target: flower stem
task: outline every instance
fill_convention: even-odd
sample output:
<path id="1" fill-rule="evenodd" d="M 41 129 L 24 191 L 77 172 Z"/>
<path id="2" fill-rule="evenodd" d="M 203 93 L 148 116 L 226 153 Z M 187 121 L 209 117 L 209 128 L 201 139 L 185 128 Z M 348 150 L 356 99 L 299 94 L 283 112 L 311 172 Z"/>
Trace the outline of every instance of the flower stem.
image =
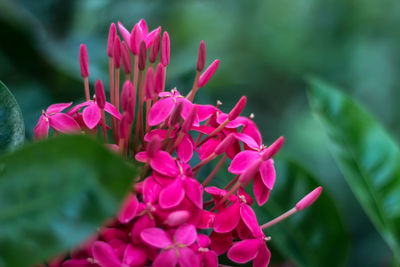
<path id="1" fill-rule="evenodd" d="M 220 160 L 217 165 L 208 177 L 203 181 L 202 186 L 205 187 L 213 178 L 218 172 L 221 167 L 222 167 L 226 160 L 228 156 L 225 154 Z"/>
<path id="2" fill-rule="evenodd" d="M 86 101 L 90 101 L 89 85 L 88 78 L 89 77 L 84 77 L 84 85 L 85 93 Z"/>
<path id="3" fill-rule="evenodd" d="M 284 213 L 276 218 L 268 222 L 261 226 L 261 229 L 266 229 L 275 224 L 280 222 L 289 217 L 298 211 L 297 210 L 296 208 L 295 208 L 293 208 L 288 211 Z"/>

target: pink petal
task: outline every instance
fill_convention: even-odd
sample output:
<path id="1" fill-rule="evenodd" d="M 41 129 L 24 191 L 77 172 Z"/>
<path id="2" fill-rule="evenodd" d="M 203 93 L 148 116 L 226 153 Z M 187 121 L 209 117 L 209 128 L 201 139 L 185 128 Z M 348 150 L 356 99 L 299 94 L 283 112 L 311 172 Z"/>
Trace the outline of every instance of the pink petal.
<path id="1" fill-rule="evenodd" d="M 200 247 L 204 248 L 208 248 L 210 246 L 211 242 L 211 241 L 210 237 L 204 234 L 198 234 L 197 238 L 197 242 L 199 246 Z"/>
<path id="2" fill-rule="evenodd" d="M 168 98 L 161 99 L 153 105 L 149 113 L 148 120 L 150 126 L 154 126 L 164 122 L 171 113 L 175 106 L 174 100 L 170 97 L 166 97 Z"/>
<path id="3" fill-rule="evenodd" d="M 215 213 L 210 212 L 206 210 L 201 210 L 201 216 L 200 220 L 197 225 L 197 228 L 202 229 L 207 229 L 212 228 L 214 223 L 215 217 Z"/>
<path id="4" fill-rule="evenodd" d="M 85 123 L 86 126 L 90 129 L 92 129 L 97 126 L 100 121 L 101 117 L 101 112 L 98 106 L 94 104 L 92 104 L 88 106 L 83 110 L 83 119 Z"/>
<path id="5" fill-rule="evenodd" d="M 159 228 L 148 228 L 141 231 L 140 235 L 143 241 L 149 245 L 153 246 L 160 249 L 165 248 L 173 244 L 173 241 L 172 241 L 170 236 L 163 230 Z"/>
<path id="6" fill-rule="evenodd" d="M 154 203 L 157 201 L 158 197 L 159 194 L 161 190 L 161 186 L 157 183 L 153 177 L 149 177 L 144 181 L 143 190 L 143 198 L 144 202 L 149 203 Z"/>
<path id="7" fill-rule="evenodd" d="M 61 113 L 58 113 L 48 117 L 50 126 L 55 130 L 62 133 L 70 133 L 77 132 L 81 129 L 80 128 L 77 122 L 71 117 L 65 114 Z"/>
<path id="8" fill-rule="evenodd" d="M 159 27 L 155 29 L 151 32 L 146 35 L 148 36 L 144 35 L 145 36 L 146 36 L 144 40 L 146 45 L 146 49 L 148 49 L 153 43 L 155 38 L 161 31 L 161 27 Z"/>
<path id="9" fill-rule="evenodd" d="M 166 250 L 162 252 L 157 256 L 152 265 L 154 267 L 175 267 L 178 261 L 175 251 L 172 249 L 168 250 Z"/>
<path id="10" fill-rule="evenodd" d="M 119 259 L 122 259 L 125 249 L 127 245 L 127 244 L 119 239 L 113 239 L 108 242 L 108 243 L 113 249 Z"/>
<path id="11" fill-rule="evenodd" d="M 242 204 L 240 208 L 240 214 L 241 218 L 245 224 L 251 231 L 253 233 L 254 237 L 263 237 L 264 235 L 260 228 L 260 227 L 257 220 L 256 215 L 252 208 L 248 205 L 246 204 Z"/>
<path id="12" fill-rule="evenodd" d="M 248 118 L 244 117 L 238 117 L 228 123 L 225 127 L 228 128 L 234 129 L 240 127 L 238 126 L 243 126 L 247 124 L 247 122 Z M 222 113 L 218 115 L 217 120 L 218 123 L 221 124 L 227 119 L 229 115 L 225 113 Z"/>
<path id="13" fill-rule="evenodd" d="M 191 178 L 188 178 L 184 179 L 183 184 L 185 191 L 187 197 L 200 209 L 202 209 L 203 199 L 203 190 L 202 185 L 196 180 Z"/>
<path id="14" fill-rule="evenodd" d="M 89 262 L 87 259 L 71 259 L 64 261 L 61 266 L 62 267 L 97 267 L 100 265 Z"/>
<path id="15" fill-rule="evenodd" d="M 72 102 L 68 102 L 70 103 L 60 103 L 51 105 L 47 108 L 46 113 L 50 115 L 50 114 L 54 113 L 58 113 L 71 106 L 72 104 Z"/>
<path id="16" fill-rule="evenodd" d="M 123 263 L 128 265 L 131 267 L 141 266 L 145 264 L 147 260 L 147 256 L 146 251 L 144 248 L 138 246 L 134 246 L 130 244 L 128 244 L 125 250 L 123 258 Z"/>
<path id="17" fill-rule="evenodd" d="M 217 110 L 218 109 L 211 105 L 198 105 L 197 103 L 197 109 L 198 107 L 197 113 L 199 120 L 199 121 L 203 121 L 208 119 L 209 118 L 213 115 L 214 115 Z"/>
<path id="18" fill-rule="evenodd" d="M 177 243 L 182 244 L 188 246 L 192 245 L 196 240 L 197 239 L 197 235 L 196 228 L 191 224 L 184 224 L 180 226 L 179 226 L 174 235 L 174 237 Z"/>
<path id="19" fill-rule="evenodd" d="M 218 233 L 226 233 L 232 231 L 238 225 L 240 218 L 239 213 L 240 215 L 240 204 L 238 203 L 233 203 L 233 204 L 216 215 L 214 223 L 214 231 Z"/>
<path id="20" fill-rule="evenodd" d="M 166 209 L 174 207 L 180 204 L 185 196 L 185 192 L 183 188 L 182 182 L 180 178 L 176 178 L 172 183 L 163 189 L 161 191 L 159 197 L 159 203 L 161 208 Z"/>
<path id="21" fill-rule="evenodd" d="M 240 133 L 235 133 L 235 137 L 239 140 L 244 143 L 249 147 L 253 149 L 259 149 L 260 147 L 260 145 L 250 136 L 246 134 Z"/>
<path id="22" fill-rule="evenodd" d="M 121 230 L 115 228 L 105 227 L 107 228 L 102 228 L 100 231 L 100 239 L 107 242 L 113 239 L 119 239 L 125 241 L 127 241 L 127 234 Z"/>
<path id="23" fill-rule="evenodd" d="M 200 262 L 198 256 L 194 252 L 192 249 L 185 247 L 181 248 L 179 248 L 179 253 L 180 255 L 178 260 L 180 267 L 200 267 Z"/>
<path id="24" fill-rule="evenodd" d="M 110 114 L 114 117 L 119 120 L 121 119 L 121 115 L 119 111 L 117 110 L 115 106 L 107 102 L 106 102 L 104 110 Z"/>
<path id="25" fill-rule="evenodd" d="M 268 189 L 272 190 L 275 182 L 276 176 L 275 168 L 274 167 L 274 163 L 272 159 L 269 159 L 261 164 L 260 168 L 260 172 L 262 180 L 265 185 Z"/>
<path id="26" fill-rule="evenodd" d="M 42 115 L 39 119 L 39 120 L 34 129 L 34 140 L 38 140 L 40 139 L 47 138 L 48 136 L 49 127 L 49 123 L 45 116 Z"/>
<path id="27" fill-rule="evenodd" d="M 179 97 L 176 100 L 177 104 L 182 102 L 183 106 L 181 114 L 182 118 L 185 120 L 187 119 L 189 115 L 193 105 L 192 102 L 191 102 L 185 98 Z M 198 126 L 198 118 L 197 121 L 197 125 L 194 126 Z"/>
<path id="28" fill-rule="evenodd" d="M 203 261 L 204 266 L 211 267 L 217 267 L 218 265 L 218 256 L 214 251 L 210 250 L 210 251 L 205 252 L 204 256 Z"/>
<path id="29" fill-rule="evenodd" d="M 153 169 L 158 172 L 164 175 L 173 177 L 177 175 L 179 172 L 179 170 L 175 162 L 170 154 L 164 151 L 159 151 L 153 159 L 151 159 L 151 163 L 150 164 Z"/>
<path id="30" fill-rule="evenodd" d="M 224 253 L 231 247 L 232 243 L 232 232 L 221 234 L 214 231 L 210 234 L 211 242 L 210 249 L 214 251 L 219 255 L 223 254 Z"/>
<path id="31" fill-rule="evenodd" d="M 260 245 L 259 251 L 256 258 L 253 261 L 253 267 L 267 267 L 269 264 L 271 256 L 271 254 L 265 243 L 264 243 Z"/>
<path id="32" fill-rule="evenodd" d="M 193 148 L 192 143 L 189 136 L 186 134 L 185 134 L 182 140 L 179 144 L 177 148 L 177 154 L 180 160 L 181 160 L 186 163 L 189 162 L 193 155 Z"/>
<path id="33" fill-rule="evenodd" d="M 117 215 L 118 219 L 121 223 L 127 223 L 133 219 L 136 215 L 139 203 L 137 199 L 136 194 L 131 194 L 124 202 L 122 206 L 121 205 L 121 209 Z"/>
<path id="34" fill-rule="evenodd" d="M 244 172 L 253 162 L 257 161 L 260 157 L 259 153 L 256 151 L 252 151 L 246 150 L 237 154 L 233 160 L 232 161 L 228 169 L 228 171 L 234 174 L 240 174 Z"/>
<path id="35" fill-rule="evenodd" d="M 254 179 L 253 182 L 253 189 L 256 200 L 258 205 L 260 206 L 264 205 L 267 201 L 269 197 L 270 193 L 270 191 L 265 185 L 261 178 L 260 174 L 257 174 Z"/>
<path id="36" fill-rule="evenodd" d="M 247 123 L 243 129 L 242 133 L 252 137 L 252 138 L 260 147 L 262 144 L 262 138 L 260 133 L 256 125 L 252 120 L 248 119 L 247 122 Z"/>
<path id="37" fill-rule="evenodd" d="M 147 36 L 148 34 L 148 27 L 146 21 L 144 19 L 140 19 L 139 23 L 138 21 L 138 26 L 139 26 L 143 34 L 143 36 Z"/>
<path id="38" fill-rule="evenodd" d="M 75 106 L 69 110 L 66 114 L 71 116 L 73 115 L 81 109 L 82 107 L 87 106 L 93 102 L 91 101 L 86 101 L 82 103 Z"/>
<path id="39" fill-rule="evenodd" d="M 213 153 L 220 142 L 220 138 L 211 138 L 202 145 L 199 149 L 199 158 L 202 160 L 206 158 Z"/>
<path id="40" fill-rule="evenodd" d="M 141 162 L 146 162 L 148 159 L 147 153 L 145 152 L 140 152 L 136 154 L 135 157 L 136 161 Z"/>
<path id="41" fill-rule="evenodd" d="M 170 213 L 169 214 L 167 218 L 164 222 L 167 225 L 171 227 L 175 227 L 183 224 L 187 222 L 190 217 L 190 215 L 189 211 L 185 210 L 177 210 Z"/>
<path id="42" fill-rule="evenodd" d="M 253 259 L 257 256 L 262 241 L 261 241 L 257 239 L 248 239 L 236 243 L 230 248 L 227 254 L 228 258 L 234 262 L 242 264 L 247 262 Z"/>
<path id="43" fill-rule="evenodd" d="M 128 45 L 129 47 L 130 45 L 130 32 L 124 27 L 122 23 L 118 22 L 118 28 L 121 35 L 124 40 Z"/>
<path id="44" fill-rule="evenodd" d="M 93 245 L 92 249 L 93 257 L 101 267 L 121 267 L 122 265 L 121 261 L 120 261 L 112 247 L 107 243 L 100 241 L 96 241 Z"/>
<path id="45" fill-rule="evenodd" d="M 148 142 L 155 136 L 157 136 L 161 139 L 164 140 L 167 134 L 167 130 L 165 129 L 154 129 L 147 133 L 144 138 L 145 141 Z M 175 134 L 173 131 L 170 136 L 171 138 L 175 136 Z"/>
<path id="46" fill-rule="evenodd" d="M 168 97 L 172 97 L 174 95 L 170 92 L 160 92 L 159 95 L 160 98 Z"/>
<path id="47" fill-rule="evenodd" d="M 155 221 L 151 219 L 150 218 L 147 214 L 145 214 L 136 220 L 133 225 L 131 231 L 132 240 L 134 244 L 141 244 L 142 242 L 141 237 L 140 239 L 140 234 L 144 229 L 151 228 L 155 227 Z"/>

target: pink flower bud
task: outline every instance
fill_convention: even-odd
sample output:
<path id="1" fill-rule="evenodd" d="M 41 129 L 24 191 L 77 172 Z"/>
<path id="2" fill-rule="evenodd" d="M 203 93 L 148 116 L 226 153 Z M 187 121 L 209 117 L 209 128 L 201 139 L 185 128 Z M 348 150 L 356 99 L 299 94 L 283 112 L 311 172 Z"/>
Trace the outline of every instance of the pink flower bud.
<path id="1" fill-rule="evenodd" d="M 107 55 L 110 57 L 114 56 L 113 55 L 113 47 L 116 34 L 116 27 L 115 23 L 112 23 L 110 26 L 109 31 L 107 47 Z"/>
<path id="2" fill-rule="evenodd" d="M 140 44 L 139 58 L 138 67 L 140 68 L 138 69 L 143 71 L 145 69 L 146 65 L 147 55 L 147 51 L 146 46 L 144 41 L 143 40 Z"/>
<path id="3" fill-rule="evenodd" d="M 278 153 L 278 152 L 281 148 L 282 147 L 285 140 L 283 136 L 281 136 L 272 144 L 266 149 L 262 152 L 262 159 L 263 161 L 267 160 L 271 158 L 276 154 Z"/>
<path id="4" fill-rule="evenodd" d="M 88 64 L 89 64 L 88 60 L 88 56 L 87 49 L 85 45 L 86 44 L 81 44 L 79 54 L 79 60 L 81 72 L 81 76 L 84 78 L 88 77 L 89 75 L 89 71 Z"/>
<path id="5" fill-rule="evenodd" d="M 159 63 L 157 66 L 156 70 L 155 79 L 155 83 L 154 90 L 157 94 L 163 91 L 165 86 L 165 69 L 162 64 L 163 63 Z"/>
<path id="6" fill-rule="evenodd" d="M 153 63 L 157 60 L 157 57 L 159 52 L 160 46 L 161 36 L 160 31 L 155 37 L 154 41 L 153 42 L 149 58 L 149 60 L 152 64 Z"/>
<path id="7" fill-rule="evenodd" d="M 121 95 L 121 106 L 124 112 L 126 112 L 128 108 L 128 103 L 133 100 L 132 99 L 133 90 L 133 86 L 130 80 L 127 80 L 123 85 Z"/>
<path id="8" fill-rule="evenodd" d="M 178 210 L 170 213 L 164 223 L 171 227 L 175 227 L 187 222 L 190 217 L 190 213 L 186 210 Z"/>
<path id="9" fill-rule="evenodd" d="M 119 69 L 121 65 L 121 42 L 119 37 L 118 34 L 115 38 L 113 50 L 113 60 L 115 68 Z"/>
<path id="10" fill-rule="evenodd" d="M 193 105 L 191 110 L 188 116 L 184 122 L 182 126 L 182 131 L 186 133 L 191 129 L 194 121 L 197 115 L 197 106 L 195 105 Z"/>
<path id="11" fill-rule="evenodd" d="M 296 210 L 300 211 L 308 207 L 314 203 L 318 198 L 320 195 L 322 191 L 322 187 L 320 186 L 319 186 L 300 200 L 295 206 Z"/>
<path id="12" fill-rule="evenodd" d="M 197 70 L 198 72 L 202 72 L 204 70 L 206 57 L 206 49 L 205 42 L 202 40 L 200 43 L 199 51 L 198 55 L 197 66 Z"/>
<path id="13" fill-rule="evenodd" d="M 124 73 L 127 75 L 131 73 L 131 60 L 130 55 L 129 48 L 126 42 L 124 41 L 122 41 L 122 60 Z"/>
<path id="14" fill-rule="evenodd" d="M 227 150 L 232 144 L 235 138 L 234 134 L 232 133 L 231 133 L 217 146 L 214 152 L 216 155 L 220 155 L 227 151 Z"/>
<path id="15" fill-rule="evenodd" d="M 98 106 L 100 109 L 104 109 L 106 102 L 106 98 L 104 88 L 102 83 L 101 80 L 97 80 L 96 85 L 95 83 L 95 88 L 96 102 Z"/>
<path id="16" fill-rule="evenodd" d="M 162 43 L 161 58 L 161 62 L 165 67 L 168 66 L 168 65 L 170 61 L 170 40 L 169 35 L 167 31 L 166 30 L 163 34 Z"/>
<path id="17" fill-rule="evenodd" d="M 148 33 L 148 27 L 146 21 L 142 18 L 143 19 L 139 19 L 141 20 L 137 23 L 141 30 L 144 36 L 146 36 Z"/>
<path id="18" fill-rule="evenodd" d="M 247 185 L 255 176 L 259 170 L 260 166 L 262 162 L 261 160 L 256 160 L 258 161 L 254 161 L 249 167 L 248 166 L 245 170 L 239 177 L 239 182 L 244 185 Z"/>
<path id="19" fill-rule="evenodd" d="M 128 135 L 129 124 L 130 120 L 129 114 L 125 113 L 123 113 L 121 120 L 119 124 L 119 137 L 122 139 L 126 139 Z"/>
<path id="20" fill-rule="evenodd" d="M 180 102 L 179 103 L 175 108 L 172 113 L 170 121 L 170 125 L 173 126 L 178 123 L 181 117 L 181 113 L 183 108 L 183 104 L 184 103 Z"/>
<path id="21" fill-rule="evenodd" d="M 149 159 L 150 158 L 154 158 L 156 154 L 161 148 L 161 140 L 159 136 L 155 135 L 150 139 L 150 140 L 146 147 L 146 153 Z"/>
<path id="22" fill-rule="evenodd" d="M 217 58 L 204 72 L 200 77 L 199 80 L 198 84 L 199 88 L 200 88 L 206 85 L 211 78 L 213 76 L 219 65 L 219 61 L 220 62 Z"/>
<path id="23" fill-rule="evenodd" d="M 143 39 L 143 36 L 141 28 L 140 28 L 137 23 L 134 27 L 130 36 L 130 46 L 131 50 L 134 55 L 138 55 L 139 54 L 140 44 Z"/>
<path id="24" fill-rule="evenodd" d="M 248 99 L 244 96 L 243 95 L 234 107 L 230 112 L 228 116 L 229 120 L 231 120 L 231 121 L 237 118 L 240 114 L 244 108 L 246 104 L 247 100 Z"/>
<path id="25" fill-rule="evenodd" d="M 153 98 L 154 92 L 154 73 L 152 68 L 149 68 L 146 75 L 145 84 L 145 89 L 146 99 L 149 100 Z"/>

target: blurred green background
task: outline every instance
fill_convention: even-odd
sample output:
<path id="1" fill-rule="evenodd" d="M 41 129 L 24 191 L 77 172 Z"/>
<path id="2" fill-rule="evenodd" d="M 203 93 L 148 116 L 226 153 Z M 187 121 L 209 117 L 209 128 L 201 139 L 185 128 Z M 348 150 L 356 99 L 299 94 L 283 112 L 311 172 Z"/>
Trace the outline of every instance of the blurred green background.
<path id="1" fill-rule="evenodd" d="M 245 1 L 233 0 L 205 1 L 175 1 L 49 0 L 0 0 L 0 78 L 11 90 L 21 107 L 25 121 L 27 138 L 32 139 L 34 126 L 42 110 L 52 103 L 83 100 L 84 93 L 79 70 L 78 55 L 80 42 L 87 44 L 89 54 L 91 83 L 100 78 L 107 82 L 108 64 L 106 46 L 109 23 L 120 21 L 130 29 L 141 18 L 145 18 L 151 29 L 160 25 L 169 32 L 171 40 L 171 61 L 167 74 L 167 88 L 177 87 L 182 93 L 187 93 L 191 88 L 194 76 L 199 42 L 203 39 L 207 46 L 207 65 L 218 57 L 221 61 L 218 71 L 208 85 L 199 91 L 196 99 L 201 103 L 215 103 L 218 99 L 223 102 L 222 110 L 228 111 L 242 95 L 248 95 L 248 104 L 245 110 L 246 114 L 254 113 L 256 121 L 262 133 L 265 144 L 269 144 L 282 134 L 287 138 L 283 152 L 314 176 L 336 203 L 349 235 L 348 244 L 341 243 L 342 239 L 333 242 L 327 262 L 336 257 L 336 248 L 349 246 L 348 256 L 344 260 L 346 266 L 387 266 L 391 257 L 389 248 L 372 225 L 353 195 L 328 150 L 325 135 L 319 124 L 312 115 L 307 100 L 305 78 L 306 74 L 314 74 L 348 89 L 347 93 L 360 102 L 380 121 L 397 141 L 400 137 L 400 89 L 400 30 L 400 0 L 265 0 Z M 329 211 L 319 215 L 311 212 L 307 216 L 325 216 Z"/>

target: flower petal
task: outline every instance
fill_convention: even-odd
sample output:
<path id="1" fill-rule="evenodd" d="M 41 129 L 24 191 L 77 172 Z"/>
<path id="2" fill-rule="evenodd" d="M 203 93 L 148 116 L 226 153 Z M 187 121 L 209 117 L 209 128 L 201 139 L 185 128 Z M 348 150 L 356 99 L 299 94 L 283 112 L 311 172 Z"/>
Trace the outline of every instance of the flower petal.
<path id="1" fill-rule="evenodd" d="M 109 244 L 102 241 L 97 241 L 93 244 L 92 251 L 93 257 L 101 267 L 120 267 L 123 265 L 122 264 L 112 247 Z"/>
<path id="2" fill-rule="evenodd" d="M 80 128 L 77 122 L 71 117 L 65 114 L 61 113 L 58 113 L 48 117 L 50 126 L 55 130 L 62 133 L 70 133 L 77 132 L 81 129 Z"/>
<path id="3" fill-rule="evenodd" d="M 178 260 L 179 264 L 180 267 L 198 267 L 200 266 L 200 262 L 198 256 L 192 249 L 185 247 L 181 248 L 179 248 L 179 255 L 180 255 Z"/>
<path id="4" fill-rule="evenodd" d="M 214 223 L 214 231 L 218 233 L 226 233 L 232 231 L 238 225 L 240 218 L 240 204 L 238 203 L 233 203 L 232 205 L 223 210 L 219 213 L 216 215 Z"/>
<path id="5" fill-rule="evenodd" d="M 177 243 L 182 244 L 188 246 L 192 245 L 196 240 L 197 238 L 197 234 L 195 226 L 191 224 L 184 224 L 180 226 L 179 226 L 176 231 L 174 235 L 174 237 Z"/>
<path id="6" fill-rule="evenodd" d="M 106 103 L 104 109 L 107 112 L 117 119 L 119 120 L 121 119 L 121 115 L 119 111 L 117 110 L 115 106 L 107 102 Z"/>
<path id="7" fill-rule="evenodd" d="M 179 144 L 177 148 L 177 154 L 179 158 L 180 159 L 184 162 L 186 163 L 189 162 L 193 155 L 193 148 L 192 143 L 189 136 L 186 133 L 183 138 Z"/>
<path id="8" fill-rule="evenodd" d="M 248 135 L 260 146 L 262 145 L 262 138 L 260 133 L 256 125 L 251 119 L 247 120 L 247 123 L 243 129 L 242 133 Z"/>
<path id="9" fill-rule="evenodd" d="M 276 176 L 276 174 L 274 166 L 274 161 L 271 159 L 269 159 L 261 164 L 260 168 L 260 172 L 262 180 L 265 185 L 268 189 L 272 190 L 275 182 Z"/>
<path id="10" fill-rule="evenodd" d="M 155 221 L 148 216 L 147 213 L 136 220 L 132 227 L 131 232 L 132 240 L 134 244 L 142 244 L 142 241 L 140 237 L 140 234 L 144 229 L 151 228 L 155 227 Z"/>
<path id="11" fill-rule="evenodd" d="M 159 228 L 153 227 L 155 228 L 148 228 L 141 231 L 140 235 L 143 241 L 147 244 L 155 247 L 160 249 L 165 248 L 173 244 L 173 242 L 170 236 L 163 230 Z"/>
<path id="12" fill-rule="evenodd" d="M 174 99 L 170 97 L 166 97 L 168 98 L 161 99 L 153 105 L 149 113 L 148 120 L 148 122 L 150 126 L 154 126 L 159 124 L 162 122 L 164 122 L 171 113 L 175 106 Z"/>
<path id="13" fill-rule="evenodd" d="M 255 151 L 246 150 L 237 154 L 233 160 L 232 161 L 228 169 L 228 171 L 234 174 L 240 174 L 244 172 L 251 164 L 260 158 L 259 152 Z"/>
<path id="14" fill-rule="evenodd" d="M 161 186 L 157 183 L 153 177 L 149 177 L 144 181 L 143 190 L 143 198 L 144 202 L 149 203 L 154 203 L 157 201 L 158 197 L 159 194 L 161 190 Z"/>
<path id="15" fill-rule="evenodd" d="M 62 267 L 97 267 L 100 265 L 89 262 L 87 259 L 71 259 L 64 261 L 61 266 Z"/>
<path id="16" fill-rule="evenodd" d="M 159 201 L 160 207 L 164 209 L 168 209 L 176 206 L 180 204 L 185 196 L 185 192 L 183 188 L 182 182 L 180 178 L 176 178 L 171 184 L 161 190 L 159 197 Z"/>
<path id="17" fill-rule="evenodd" d="M 101 112 L 99 108 L 96 104 L 92 104 L 88 106 L 83 110 L 83 121 L 84 121 L 86 126 L 90 129 L 92 129 L 97 126 L 100 121 L 101 117 Z"/>
<path id="18" fill-rule="evenodd" d="M 131 195 L 126 199 L 122 205 L 120 210 L 117 215 L 118 219 L 121 223 L 127 223 L 133 219 L 136 215 L 137 210 L 139 205 L 139 202 L 136 196 L 136 194 L 130 194 Z"/>
<path id="19" fill-rule="evenodd" d="M 260 147 L 260 145 L 250 136 L 246 134 L 240 133 L 235 133 L 235 137 L 239 140 L 244 143 L 249 147 L 253 149 L 259 149 Z"/>
<path id="20" fill-rule="evenodd" d="M 40 139 L 47 138 L 48 136 L 49 126 L 49 122 L 46 117 L 42 115 L 39 119 L 39 120 L 34 129 L 34 140 L 38 140 Z"/>
<path id="21" fill-rule="evenodd" d="M 191 178 L 187 178 L 183 180 L 183 184 L 187 198 L 189 198 L 193 203 L 195 205 L 200 209 L 202 209 L 203 205 L 203 188 L 201 184 L 196 180 Z"/>
<path id="22" fill-rule="evenodd" d="M 136 161 L 142 162 L 146 162 L 148 159 L 147 153 L 145 152 L 140 152 L 136 154 L 135 157 Z"/>
<path id="23" fill-rule="evenodd" d="M 158 172 L 162 174 L 167 176 L 174 177 L 179 173 L 179 170 L 174 160 L 170 154 L 164 151 L 160 151 L 154 156 L 156 157 L 152 158 L 150 164 L 153 169 Z"/>
<path id="24" fill-rule="evenodd" d="M 200 229 L 207 229 L 212 228 L 214 223 L 215 217 L 215 213 L 213 213 L 209 211 L 205 210 L 201 210 L 201 216 L 200 220 L 197 225 L 196 227 Z"/>
<path id="25" fill-rule="evenodd" d="M 123 261 L 123 263 L 128 265 L 131 267 L 141 266 L 145 264 L 147 260 L 147 256 L 146 251 L 144 248 L 138 246 L 134 246 L 130 244 L 128 244 L 124 252 Z"/>
<path id="26" fill-rule="evenodd" d="M 262 232 L 257 220 L 256 215 L 254 211 L 250 206 L 246 204 L 242 204 L 240 208 L 240 214 L 241 218 L 245 224 L 250 230 L 253 233 L 254 237 L 262 237 L 264 236 L 263 232 Z"/>
<path id="27" fill-rule="evenodd" d="M 264 243 L 260 245 L 259 251 L 256 258 L 253 261 L 253 267 L 267 267 L 269 264 L 271 256 L 271 254 L 265 243 Z"/>
<path id="28" fill-rule="evenodd" d="M 227 254 L 228 258 L 234 262 L 242 264 L 247 262 L 253 259 L 257 256 L 262 241 L 261 241 L 257 239 L 248 239 L 236 243 L 230 248 Z"/>
<path id="29" fill-rule="evenodd" d="M 214 251 L 219 255 L 223 254 L 224 253 L 231 247 L 232 243 L 232 238 L 233 240 L 232 234 L 231 232 L 222 234 L 213 231 L 210 236 L 211 240 L 211 242 L 210 249 Z"/>
<path id="30" fill-rule="evenodd" d="M 154 267 L 175 267 L 178 261 L 177 257 L 174 250 L 170 249 L 171 250 L 166 250 L 162 252 L 157 256 L 152 265 Z"/>
<path id="31" fill-rule="evenodd" d="M 72 104 L 72 102 L 68 102 L 70 103 L 60 103 L 51 105 L 47 108 L 46 113 L 50 115 L 50 114 L 54 113 L 58 113 L 71 106 Z"/>
<path id="32" fill-rule="evenodd" d="M 260 206 L 264 205 L 267 201 L 269 197 L 270 193 L 270 190 L 266 187 L 261 178 L 260 174 L 257 174 L 254 179 L 253 182 L 253 187 L 254 195 L 256 199 L 258 205 Z"/>
<path id="33" fill-rule="evenodd" d="M 217 110 L 217 108 L 211 105 L 201 105 L 197 104 L 197 114 L 200 122 L 206 120 L 212 116 Z"/>
<path id="34" fill-rule="evenodd" d="M 205 252 L 204 256 L 203 261 L 204 266 L 211 267 L 217 267 L 218 265 L 218 256 L 214 251 L 210 250 L 206 252 Z"/>

